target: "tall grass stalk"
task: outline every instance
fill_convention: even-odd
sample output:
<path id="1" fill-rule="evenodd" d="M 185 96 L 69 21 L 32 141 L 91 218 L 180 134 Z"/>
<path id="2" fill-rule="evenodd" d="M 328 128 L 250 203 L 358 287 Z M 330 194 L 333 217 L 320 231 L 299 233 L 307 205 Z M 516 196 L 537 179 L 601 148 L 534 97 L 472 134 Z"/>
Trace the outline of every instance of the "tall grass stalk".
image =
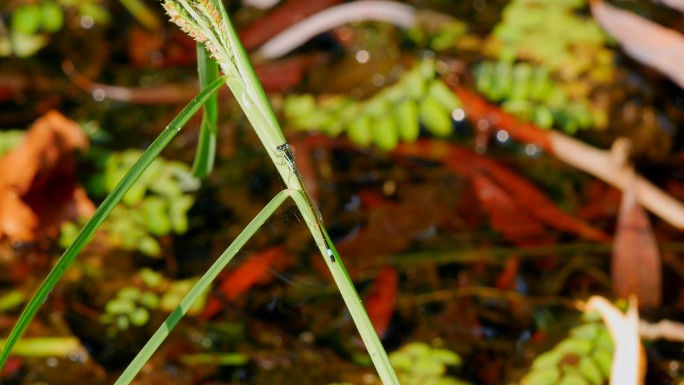
<path id="1" fill-rule="evenodd" d="M 303 199 L 295 198 L 296 202 L 349 310 L 374 364 L 384 384 L 399 384 L 398 380 L 392 368 L 386 353 L 366 313 L 358 294 L 315 209 L 315 203 L 310 201 L 310 197 L 291 163 L 285 160 L 279 150 L 286 142 L 269 102 L 244 49 L 221 1 L 217 0 L 165 0 L 163 5 L 171 19 L 175 23 L 185 32 L 199 42 L 204 44 L 227 77 L 227 84 L 249 120 L 286 185 L 290 189 L 302 192 Z M 329 258 L 328 252 L 333 254 L 335 258 Z"/>
<path id="2" fill-rule="evenodd" d="M 198 297 L 209 285 L 219 272 L 272 212 L 289 196 L 295 201 L 337 285 L 383 383 L 388 384 L 399 384 L 385 351 L 368 317 L 341 259 L 329 237 L 310 197 L 303 185 L 292 154 L 281 151 L 286 142 L 275 116 L 222 3 L 218 0 L 164 0 L 164 6 L 172 21 L 177 24 L 188 34 L 204 45 L 218 63 L 225 75 L 208 85 L 169 125 L 152 144 L 104 201 L 81 231 L 72 245 L 67 249 L 23 311 L 0 353 L 0 367 L 4 366 L 10 352 L 54 287 L 71 263 L 129 189 L 180 130 L 183 126 L 216 91 L 223 82 L 228 85 L 252 125 L 288 189 L 277 195 L 251 223 L 208 271 L 163 324 L 122 375 L 117 384 L 129 383 Z M 205 111 L 203 129 L 206 140 L 199 146 L 196 173 L 206 175 L 212 168 L 216 113 L 213 100 Z M 211 75 L 204 78 L 203 83 L 210 82 Z"/>

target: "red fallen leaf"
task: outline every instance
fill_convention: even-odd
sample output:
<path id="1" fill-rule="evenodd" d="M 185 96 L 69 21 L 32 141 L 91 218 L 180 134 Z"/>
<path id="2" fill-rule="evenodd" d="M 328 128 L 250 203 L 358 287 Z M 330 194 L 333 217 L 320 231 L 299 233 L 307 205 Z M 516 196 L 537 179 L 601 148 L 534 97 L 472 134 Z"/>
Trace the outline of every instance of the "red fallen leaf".
<path id="1" fill-rule="evenodd" d="M 26 134 L 25 138 L 17 147 L 0 158 L 0 197 L 0 238 L 6 237 L 14 241 L 31 241 L 40 233 L 46 234 L 56 230 L 63 221 L 91 215 L 95 208 L 82 189 L 76 185 L 75 169 L 76 165 L 75 150 L 88 148 L 87 138 L 76 122 L 72 121 L 55 111 L 51 111 L 38 120 Z"/>
<path id="2" fill-rule="evenodd" d="M 585 220 L 594 220 L 604 218 L 615 218 L 619 209 L 622 192 L 598 180 L 590 183 L 585 199 L 587 203 L 579 209 L 578 215 Z"/>
<path id="3" fill-rule="evenodd" d="M 605 242 L 610 240 L 609 236 L 604 232 L 573 216 L 560 209 L 547 195 L 534 185 L 509 168 L 491 158 L 480 156 L 481 167 L 487 170 L 489 176 L 501 186 L 505 187 L 515 199 L 518 204 L 522 207 L 532 216 L 551 227 L 563 231 L 576 234 L 585 239 L 594 241 Z"/>
<path id="4" fill-rule="evenodd" d="M 635 183 L 630 183 L 624 193 L 620 209 L 614 243 L 611 274 L 614 292 L 620 297 L 627 298 L 631 295 L 636 295 L 641 308 L 656 308 L 660 306 L 662 293 L 661 258 L 656 240 L 647 215 L 636 199 Z"/>
<path id="5" fill-rule="evenodd" d="M 519 256 L 514 256 L 507 261 L 505 265 L 504 269 L 501 274 L 497 277 L 495 285 L 496 288 L 504 290 L 510 290 L 514 288 L 515 284 L 515 279 L 517 275 L 519 268 L 520 262 L 521 260 Z"/>
<path id="6" fill-rule="evenodd" d="M 386 206 L 393 205 L 393 203 L 380 193 L 375 191 L 369 190 L 361 190 L 357 193 L 360 199 L 363 206 L 372 211 L 381 207 Z"/>
<path id="7" fill-rule="evenodd" d="M 232 301 L 255 285 L 268 281 L 273 278 L 269 273 L 269 269 L 276 261 L 284 256 L 284 251 L 282 246 L 276 246 L 257 253 L 251 256 L 238 267 L 229 273 L 227 277 L 217 286 L 217 290 L 221 293 L 220 298 L 216 296 L 209 297 L 202 315 L 203 318 L 210 318 L 216 315 L 221 309 L 225 300 Z"/>
<path id="8" fill-rule="evenodd" d="M 491 226 L 502 233 L 507 239 L 514 242 L 528 240 L 545 236 L 546 230 L 544 226 L 524 212 L 513 197 L 505 190 L 496 184 L 489 178 L 482 174 L 473 174 L 473 182 L 476 193 L 481 206 L 489 215 Z"/>
<path id="9" fill-rule="evenodd" d="M 552 140 L 549 133 L 553 131 L 543 130 L 538 128 L 532 124 L 521 121 L 513 115 L 503 111 L 497 106 L 489 103 L 481 96 L 463 87 L 457 87 L 453 90 L 463 103 L 465 112 L 467 110 L 467 118 L 474 124 L 482 120 L 494 123 L 497 128 L 507 131 L 512 138 L 523 143 L 533 144 L 545 151 L 554 154 Z"/>
<path id="10" fill-rule="evenodd" d="M 387 265 L 380 269 L 380 270 L 373 283 L 373 289 L 365 302 L 365 306 L 370 320 L 374 327 L 377 334 L 382 338 L 385 334 L 389 326 L 395 310 L 396 300 L 398 289 L 398 276 L 397 271 L 392 267 Z"/>
<path id="11" fill-rule="evenodd" d="M 22 367 L 23 363 L 23 359 L 19 357 L 9 357 L 6 363 L 0 371 L 0 378 L 2 378 L 16 374 Z"/>
<path id="12" fill-rule="evenodd" d="M 255 66 L 255 71 L 264 89 L 268 92 L 283 92 L 299 84 L 307 70 L 312 67 L 325 63 L 327 55 L 315 54 L 304 54 L 278 60 L 266 62 Z"/>
<path id="13" fill-rule="evenodd" d="M 421 140 L 411 144 L 400 144 L 394 152 L 398 154 L 414 156 L 441 161 L 452 170 L 460 175 L 472 178 L 476 175 L 486 174 L 489 179 L 497 185 L 506 190 L 508 194 L 527 215 L 531 219 L 535 219 L 553 228 L 570 233 L 574 233 L 588 240 L 601 241 L 606 241 L 610 239 L 608 235 L 558 208 L 540 189 L 500 162 L 488 157 L 477 154 L 473 151 L 455 145 L 433 140 Z"/>
<path id="14" fill-rule="evenodd" d="M 279 6 L 248 26 L 240 29 L 239 36 L 245 49 L 249 51 L 263 44 L 275 35 L 301 20 L 334 5 L 342 2 L 342 0 L 319 0 L 315 1 L 303 0 L 290 0 Z"/>
<path id="15" fill-rule="evenodd" d="M 538 146 L 548 153 L 554 155 L 560 160 L 578 169 L 588 173 L 620 189 L 624 188 L 629 182 L 620 162 L 616 161 L 613 151 L 600 150 L 553 130 L 541 130 L 529 123 L 521 122 L 511 115 L 501 111 L 500 107 L 485 102 L 483 98 L 462 88 L 455 87 L 454 91 L 459 95 L 464 103 L 464 109 L 468 111 L 467 118 L 475 124 L 479 124 L 480 120 L 484 120 L 500 129 L 506 130 L 513 139 Z M 679 229 L 684 229 L 684 205 L 638 174 L 637 181 L 640 202 L 644 207 Z"/>

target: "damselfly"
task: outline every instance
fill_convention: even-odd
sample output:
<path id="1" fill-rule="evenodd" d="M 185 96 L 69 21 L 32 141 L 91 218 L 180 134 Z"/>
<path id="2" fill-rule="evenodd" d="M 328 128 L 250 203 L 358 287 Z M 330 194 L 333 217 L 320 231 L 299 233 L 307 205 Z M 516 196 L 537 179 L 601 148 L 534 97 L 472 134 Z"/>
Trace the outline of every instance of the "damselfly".
<path id="1" fill-rule="evenodd" d="M 308 192 L 304 184 L 296 164 L 294 154 L 289 143 L 285 143 L 276 147 L 277 155 L 282 158 L 287 165 L 292 175 L 297 178 L 309 207 L 316 217 L 317 220 L 314 224 L 322 240 L 325 244 L 327 253 L 332 263 L 336 261 L 333 253 L 330 247 L 329 247 L 327 238 L 322 230 L 321 225 L 323 223 L 322 216 Z"/>

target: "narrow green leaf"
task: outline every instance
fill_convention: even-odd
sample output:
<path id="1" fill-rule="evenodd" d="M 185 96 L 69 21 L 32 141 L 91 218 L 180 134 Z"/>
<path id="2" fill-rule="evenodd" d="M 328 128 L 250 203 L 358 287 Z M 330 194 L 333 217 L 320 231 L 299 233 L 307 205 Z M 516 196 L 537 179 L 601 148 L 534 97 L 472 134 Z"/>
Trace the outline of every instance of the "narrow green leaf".
<path id="1" fill-rule="evenodd" d="M 204 105 L 202 120 L 197 151 L 193 165 L 193 174 L 199 178 L 205 178 L 212 172 L 214 163 L 217 139 L 218 99 L 218 94 L 213 94 L 207 100 Z M 203 45 L 198 43 L 197 46 L 197 62 L 200 85 L 200 88 L 204 89 L 219 76 L 218 64 L 212 59 Z"/>
<path id="2" fill-rule="evenodd" d="M 182 318 L 210 285 L 241 248 L 286 199 L 293 194 L 293 190 L 283 190 L 276 195 L 246 227 L 201 278 L 197 282 L 145 345 L 117 380 L 115 385 L 129 384 Z"/>

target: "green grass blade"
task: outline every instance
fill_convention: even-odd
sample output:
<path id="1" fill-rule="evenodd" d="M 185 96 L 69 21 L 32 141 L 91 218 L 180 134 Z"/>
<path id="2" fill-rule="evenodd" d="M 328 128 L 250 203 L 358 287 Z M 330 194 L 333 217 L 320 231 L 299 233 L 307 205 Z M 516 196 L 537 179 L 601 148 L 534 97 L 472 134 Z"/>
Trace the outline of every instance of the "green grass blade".
<path id="1" fill-rule="evenodd" d="M 150 164 L 177 134 L 183 126 L 202 105 L 210 95 L 214 93 L 224 82 L 226 78 L 222 77 L 200 92 L 167 127 L 150 146 L 104 201 L 78 235 L 74 242 L 64 253 L 25 308 L 11 332 L 4 347 L 0 353 L 0 368 L 4 366 L 10 352 L 54 287 L 63 274 L 92 236 L 96 230 L 104 221 L 125 194 Z"/>
<path id="2" fill-rule="evenodd" d="M 283 190 L 274 197 L 246 227 L 193 287 L 141 350 L 117 380 L 115 385 L 129 384 L 182 318 L 218 275 L 251 237 L 286 199 L 294 193 L 292 190 Z"/>
<path id="3" fill-rule="evenodd" d="M 304 220 L 311 229 L 311 224 L 318 224 L 325 239 L 321 241 L 314 235 L 318 232 L 311 230 L 318 247 L 330 271 L 348 309 L 383 384 L 388 385 L 399 385 L 400 383 L 378 336 L 366 312 L 362 302 L 346 269 L 341 258 L 329 237 L 324 227 L 313 210 L 307 194 L 302 190 L 297 190 L 297 194 L 292 196 L 301 213 Z M 335 258 L 334 262 L 328 257 L 328 248 Z"/>
<path id="4" fill-rule="evenodd" d="M 215 158 L 217 138 L 218 100 L 218 96 L 215 92 L 207 100 L 204 104 L 202 120 L 197 151 L 193 165 L 193 172 L 196 177 L 201 178 L 205 178 L 212 172 Z M 218 78 L 219 74 L 218 65 L 210 56 L 202 44 L 197 43 L 197 62 L 200 85 L 201 90 L 205 88 L 212 82 Z"/>
<path id="5" fill-rule="evenodd" d="M 351 281 L 343 265 L 313 208 L 314 203 L 310 201 L 296 169 L 279 155 L 277 149 L 286 142 L 273 111 L 221 0 L 211 0 L 211 4 L 219 10 L 218 15 L 203 3 L 194 9 L 189 0 L 166 0 L 165 4 L 169 7 L 172 20 L 192 36 L 201 41 L 206 41 L 216 56 L 224 72 L 229 72 L 228 85 L 249 120 L 275 166 L 288 188 L 302 193 L 293 195 L 310 231 L 330 270 L 350 311 L 372 359 L 384 384 L 399 384 L 385 352 L 371 324 Z M 183 7 L 187 14 L 173 10 L 178 4 Z M 332 262 L 328 255 L 329 250 L 335 254 L 337 262 Z M 219 40 L 229 47 L 216 47 Z M 202 17 L 198 12 L 211 13 Z"/>
<path id="6" fill-rule="evenodd" d="M 262 117 L 265 122 L 265 126 L 254 128 L 258 131 L 265 131 L 269 140 L 261 140 L 268 149 L 268 144 L 273 144 L 272 149 L 286 141 L 279 124 L 271 107 L 265 92 L 255 72 L 247 54 L 229 17 L 222 1 L 213 0 L 220 11 L 222 16 L 223 29 L 231 45 L 230 49 L 234 56 L 234 61 L 247 95 L 249 95 L 254 107 Z M 239 99 L 241 95 L 235 95 Z"/>

